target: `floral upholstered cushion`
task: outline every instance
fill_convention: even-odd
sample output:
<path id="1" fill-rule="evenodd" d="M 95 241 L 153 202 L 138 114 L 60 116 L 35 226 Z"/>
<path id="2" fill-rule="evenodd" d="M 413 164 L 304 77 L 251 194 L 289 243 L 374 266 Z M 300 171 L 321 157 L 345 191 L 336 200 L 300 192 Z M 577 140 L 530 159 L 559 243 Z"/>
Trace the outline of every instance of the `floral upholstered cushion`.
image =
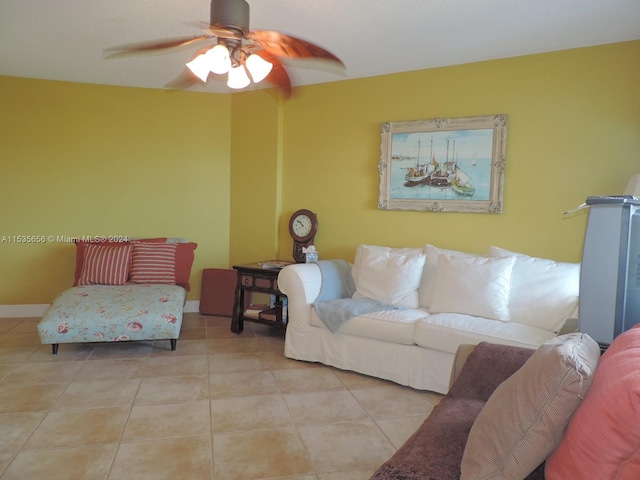
<path id="1" fill-rule="evenodd" d="M 46 312 L 38 326 L 39 333 L 42 344 L 164 339 L 175 339 L 179 336 L 187 291 L 182 287 L 174 285 L 121 285 L 115 286 L 95 285 L 73 287 L 60 294 Z"/>

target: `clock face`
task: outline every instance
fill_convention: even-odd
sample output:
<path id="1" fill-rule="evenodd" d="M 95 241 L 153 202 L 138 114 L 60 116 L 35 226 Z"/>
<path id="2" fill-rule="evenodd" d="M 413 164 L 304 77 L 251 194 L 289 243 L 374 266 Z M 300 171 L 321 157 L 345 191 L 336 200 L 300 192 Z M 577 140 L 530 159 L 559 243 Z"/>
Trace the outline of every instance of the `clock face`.
<path id="1" fill-rule="evenodd" d="M 292 229 L 295 234 L 300 237 L 306 237 L 311 231 L 313 226 L 311 218 L 306 215 L 302 214 L 295 217 L 292 224 Z"/>

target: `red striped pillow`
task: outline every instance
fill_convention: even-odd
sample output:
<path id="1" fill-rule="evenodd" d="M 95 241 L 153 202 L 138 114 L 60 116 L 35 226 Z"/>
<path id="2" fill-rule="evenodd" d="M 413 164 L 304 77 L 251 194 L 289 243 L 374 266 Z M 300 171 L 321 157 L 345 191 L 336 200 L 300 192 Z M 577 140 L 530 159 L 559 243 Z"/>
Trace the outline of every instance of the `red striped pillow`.
<path id="1" fill-rule="evenodd" d="M 104 245 L 90 244 L 85 248 L 84 260 L 82 271 L 78 280 L 77 285 L 126 285 L 129 274 L 129 268 L 133 246 L 131 244 L 115 245 Z"/>
<path id="2" fill-rule="evenodd" d="M 175 243 L 155 243 L 133 242 L 133 247 L 132 260 L 130 272 L 130 280 L 135 283 L 154 284 L 176 284 L 176 251 L 177 247 Z"/>

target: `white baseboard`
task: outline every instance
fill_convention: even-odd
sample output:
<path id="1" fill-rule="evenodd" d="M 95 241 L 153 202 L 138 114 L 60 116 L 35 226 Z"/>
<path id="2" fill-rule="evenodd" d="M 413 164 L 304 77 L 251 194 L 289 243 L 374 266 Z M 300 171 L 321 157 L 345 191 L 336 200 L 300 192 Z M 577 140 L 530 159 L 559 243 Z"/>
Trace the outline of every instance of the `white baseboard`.
<path id="1" fill-rule="evenodd" d="M 20 318 L 41 317 L 45 312 L 49 306 L 49 304 L 30 304 L 26 305 L 0 305 L 0 318 Z M 199 313 L 199 300 L 190 300 L 186 302 L 184 310 L 185 313 Z"/>

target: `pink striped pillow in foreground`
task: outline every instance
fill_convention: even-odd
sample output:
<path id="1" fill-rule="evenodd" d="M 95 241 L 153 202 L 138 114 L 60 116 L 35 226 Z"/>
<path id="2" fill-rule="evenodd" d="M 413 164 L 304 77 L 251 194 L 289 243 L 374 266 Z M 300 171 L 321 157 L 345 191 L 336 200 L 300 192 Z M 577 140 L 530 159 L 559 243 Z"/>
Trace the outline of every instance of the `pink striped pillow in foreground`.
<path id="1" fill-rule="evenodd" d="M 111 245 L 107 246 L 103 245 L 91 244 L 86 247 L 84 261 L 81 274 L 76 285 L 126 285 L 129 274 L 129 268 L 133 246 L 129 243 L 120 245 Z"/>
<path id="2" fill-rule="evenodd" d="M 152 243 L 134 242 L 133 247 L 132 260 L 130 272 L 130 281 L 135 283 L 152 284 L 176 284 L 176 255 L 177 245 L 174 243 Z"/>

